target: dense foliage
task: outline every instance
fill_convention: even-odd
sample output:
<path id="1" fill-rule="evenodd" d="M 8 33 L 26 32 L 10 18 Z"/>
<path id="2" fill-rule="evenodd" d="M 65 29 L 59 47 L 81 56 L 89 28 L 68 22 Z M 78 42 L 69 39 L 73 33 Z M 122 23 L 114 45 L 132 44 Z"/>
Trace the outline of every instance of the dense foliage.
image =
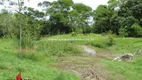
<path id="1" fill-rule="evenodd" d="M 142 16 L 142 0 L 109 0 L 108 2 L 108 6 L 104 5 L 100 5 L 95 11 L 94 9 L 94 22 L 95 20 L 94 27 L 94 32 L 101 33 L 106 32 L 110 30 L 114 31 L 113 32 L 113 33 L 122 35 L 122 32 L 124 36 L 141 37 L 142 37 L 142 20 L 141 22 Z"/>
<path id="2" fill-rule="evenodd" d="M 2 0 L 0 3 L 4 8 L 5 9 L 1 9 L 0 16 L 0 37 L 7 36 L 12 38 L 13 37 L 17 37 L 19 40 L 20 32 L 20 25 L 22 29 L 22 34 L 23 38 L 31 40 L 36 40 L 40 39 L 41 36 L 47 35 L 51 35 L 69 33 L 73 32 L 78 33 L 92 33 L 90 32 L 99 33 L 106 33 L 111 30 L 114 33 L 121 36 L 142 37 L 142 0 L 110 0 L 108 1 L 108 5 L 99 5 L 96 10 L 92 10 L 92 8 L 84 4 L 80 3 L 75 3 L 71 0 L 59 0 L 51 2 L 45 1 L 41 2 L 37 5 L 42 9 L 39 11 L 32 8 L 24 6 L 24 2 L 20 2 L 11 0 Z M 16 7 L 16 9 L 14 10 L 10 8 Z"/>

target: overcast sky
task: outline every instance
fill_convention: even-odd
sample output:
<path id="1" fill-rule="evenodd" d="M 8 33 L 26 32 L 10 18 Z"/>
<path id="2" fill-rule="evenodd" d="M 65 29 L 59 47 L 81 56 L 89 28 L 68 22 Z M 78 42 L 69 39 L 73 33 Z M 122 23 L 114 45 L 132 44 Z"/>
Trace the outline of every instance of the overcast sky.
<path id="1" fill-rule="evenodd" d="M 96 9 L 98 5 L 103 4 L 107 4 L 107 1 L 109 0 L 72 0 L 76 3 L 82 3 L 91 7 L 93 8 L 91 9 Z M 31 0 L 27 3 L 25 4 L 30 7 L 35 7 L 33 8 L 38 9 L 37 6 L 38 3 L 44 1 L 57 1 L 55 0 Z"/>

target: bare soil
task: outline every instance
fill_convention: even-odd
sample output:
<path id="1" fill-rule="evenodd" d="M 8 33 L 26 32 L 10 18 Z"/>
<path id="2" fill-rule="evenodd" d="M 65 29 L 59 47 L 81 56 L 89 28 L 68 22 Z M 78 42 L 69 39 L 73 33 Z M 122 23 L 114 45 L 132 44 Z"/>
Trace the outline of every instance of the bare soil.
<path id="1" fill-rule="evenodd" d="M 124 80 L 118 75 L 110 74 L 103 66 L 103 65 L 100 61 L 102 58 L 112 60 L 114 56 L 112 56 L 112 52 L 108 51 L 110 50 L 105 50 L 105 51 L 97 49 L 97 51 L 95 51 L 95 50 L 91 48 L 86 46 L 82 46 L 82 48 L 88 55 L 73 56 L 69 57 L 55 57 L 56 61 L 54 64 L 50 64 L 50 66 L 55 67 L 55 68 L 67 71 L 70 71 L 78 75 L 79 77 L 80 75 L 81 80 L 110 80 L 112 75 L 118 77 L 120 77 L 121 80 Z"/>

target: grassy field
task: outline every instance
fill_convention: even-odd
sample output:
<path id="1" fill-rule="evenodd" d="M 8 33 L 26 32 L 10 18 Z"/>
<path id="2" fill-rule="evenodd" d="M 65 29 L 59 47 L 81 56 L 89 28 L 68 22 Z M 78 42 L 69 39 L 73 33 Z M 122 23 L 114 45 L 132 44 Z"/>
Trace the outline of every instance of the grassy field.
<path id="1" fill-rule="evenodd" d="M 19 55 L 18 40 L 14 39 L 0 39 L 0 62 L 1 60 L 0 67 L 0 80 L 13 79 L 14 79 L 16 75 L 20 72 L 22 72 L 22 73 L 23 78 L 28 78 L 34 80 L 80 80 L 79 76 L 78 76 L 70 71 L 74 66 L 74 69 L 83 73 L 84 72 L 79 70 L 83 68 L 84 68 L 86 72 L 90 72 L 88 68 L 94 66 L 99 66 L 95 69 L 101 70 L 98 72 L 103 73 L 103 70 L 107 72 L 108 74 L 104 76 L 108 76 L 110 77 L 105 78 L 109 80 L 140 80 L 142 77 L 142 54 L 138 54 L 134 57 L 134 61 L 133 63 L 112 61 L 112 60 L 115 56 L 119 56 L 124 54 L 125 53 L 132 53 L 138 50 L 142 50 L 142 38 L 118 38 L 95 34 L 85 34 L 87 35 L 80 34 L 73 36 L 70 34 L 66 34 L 64 35 L 59 35 L 48 37 L 43 37 L 41 40 L 32 42 L 34 43 L 33 48 L 24 48 L 22 57 L 19 57 Z M 84 45 L 96 50 L 98 55 L 102 56 L 104 57 L 97 57 L 95 58 L 91 56 L 82 54 L 84 53 L 81 47 L 79 46 Z M 115 43 L 112 45 L 108 45 L 112 42 Z M 57 40 L 53 40 L 53 41 L 50 39 L 59 39 Z M 106 57 L 110 58 L 108 59 L 104 58 Z M 99 69 L 98 67 L 102 68 L 104 69 Z M 63 40 L 63 39 L 68 39 L 64 41 Z M 114 38 L 113 40 L 110 38 Z M 75 39 L 77 40 L 72 40 Z"/>
<path id="2" fill-rule="evenodd" d="M 125 80 L 140 80 L 142 77 L 142 53 L 138 54 L 137 53 L 134 57 L 134 59 L 133 63 L 125 62 L 112 62 L 111 60 L 107 60 L 103 59 L 102 61 L 105 65 L 107 69 L 111 72 L 116 75 L 119 74 L 124 77 Z M 119 56 L 125 53 L 133 53 L 137 51 L 138 50 L 142 50 L 142 38 L 116 38 L 115 41 L 116 39 L 116 44 L 114 46 L 110 47 L 107 48 L 117 55 L 119 55 Z M 118 79 L 114 77 L 113 76 L 112 80 L 120 80 Z"/>
<path id="3" fill-rule="evenodd" d="M 108 36 L 103 36 L 94 34 L 90 34 L 86 35 L 79 34 L 79 35 L 71 37 L 71 35 L 59 35 L 51 37 L 49 38 L 54 39 L 91 39 L 87 41 L 87 40 L 74 41 L 75 44 L 88 45 L 90 42 L 92 46 L 92 48 L 96 49 L 99 53 L 99 54 L 104 55 L 108 55 L 106 56 L 111 58 L 111 60 L 105 59 L 106 58 L 101 58 L 100 61 L 104 65 L 106 70 L 112 74 L 109 75 L 113 77 L 110 77 L 110 79 L 115 80 L 140 80 L 142 77 L 142 65 L 141 67 L 142 63 L 142 54 L 136 54 L 134 57 L 134 61 L 133 63 L 123 62 L 113 62 L 112 59 L 116 56 L 120 56 L 126 53 L 133 53 L 137 51 L 138 50 L 142 50 L 142 38 L 118 38 L 120 37 L 116 38 L 114 36 L 114 42 L 115 44 L 111 46 L 108 46 L 107 44 L 109 41 Z M 113 54 L 109 54 L 110 51 Z M 99 48 L 94 48 L 94 47 L 98 47 Z M 92 39 L 94 40 L 91 40 Z"/>
<path id="4" fill-rule="evenodd" d="M 79 80 L 79 77 L 76 75 L 70 72 L 67 72 L 56 69 L 49 66 L 47 65 L 50 63 L 54 62 L 54 56 L 52 55 L 56 55 L 61 56 L 66 54 L 64 53 L 68 53 L 72 51 L 73 51 L 72 45 L 69 44 L 69 46 L 66 42 L 60 43 L 47 42 L 38 41 L 40 42 L 35 42 L 36 45 L 35 48 L 31 49 L 23 49 L 23 57 L 19 57 L 18 41 L 15 39 L 0 39 L 0 63 L 0 80 L 6 80 L 15 79 L 16 75 L 20 72 L 22 72 L 22 74 L 23 78 L 27 79 L 38 80 Z M 77 53 L 77 51 L 73 53 Z M 64 46 L 60 46 L 63 45 L 64 43 Z M 56 45 L 56 46 L 53 45 L 57 44 Z M 36 47 L 37 46 L 39 47 Z M 63 50 L 64 49 L 66 50 Z M 58 54 L 55 54 L 56 53 Z"/>

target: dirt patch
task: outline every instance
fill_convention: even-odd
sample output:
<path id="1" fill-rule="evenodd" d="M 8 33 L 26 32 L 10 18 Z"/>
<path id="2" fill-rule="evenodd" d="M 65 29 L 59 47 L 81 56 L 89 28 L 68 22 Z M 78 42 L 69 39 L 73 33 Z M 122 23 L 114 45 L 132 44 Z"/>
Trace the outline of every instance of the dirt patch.
<path id="1" fill-rule="evenodd" d="M 78 56 L 73 56 L 71 57 L 56 57 L 56 61 L 58 61 L 54 64 L 50 64 L 50 66 L 66 71 L 70 71 L 80 76 L 81 80 L 109 80 L 108 73 L 102 69 L 102 65 L 97 58 L 91 56 L 89 57 L 80 56 L 82 57 Z"/>
<path id="2" fill-rule="evenodd" d="M 51 64 L 49 65 L 58 69 L 60 69 L 66 71 L 70 71 L 80 76 L 81 80 L 111 80 L 113 75 L 113 77 L 116 76 L 114 77 L 119 77 L 121 78 L 118 78 L 116 79 L 125 80 L 118 75 L 109 73 L 104 67 L 102 62 L 101 64 L 101 59 L 108 59 L 112 60 L 114 56 L 112 55 L 113 53 L 108 50 L 93 49 L 88 47 L 83 47 L 84 50 L 84 48 L 88 50 L 90 51 L 88 52 L 93 51 L 93 55 L 91 52 L 91 55 L 80 55 L 76 56 L 60 57 L 55 57 L 55 61 L 57 61 L 53 64 Z M 94 55 L 96 56 L 91 56 Z M 89 52 L 88 54 L 90 54 Z"/>

